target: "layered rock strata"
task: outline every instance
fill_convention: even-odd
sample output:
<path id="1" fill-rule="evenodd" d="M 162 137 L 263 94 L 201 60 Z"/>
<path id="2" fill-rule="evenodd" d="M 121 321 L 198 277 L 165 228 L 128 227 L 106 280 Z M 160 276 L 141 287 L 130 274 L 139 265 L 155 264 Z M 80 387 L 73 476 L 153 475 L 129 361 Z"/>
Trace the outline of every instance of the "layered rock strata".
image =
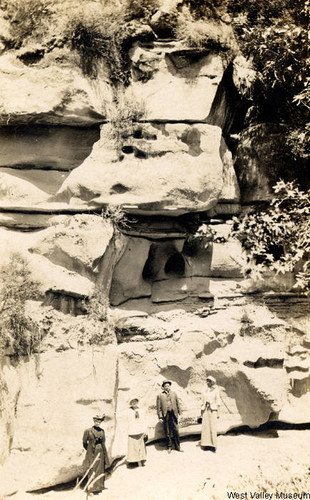
<path id="1" fill-rule="evenodd" d="M 249 103 L 246 97 L 254 72 L 242 57 L 229 61 L 222 50 L 194 49 L 179 42 L 137 41 L 130 47 L 131 83 L 121 97 L 132 112 L 132 120 L 109 120 L 108 112 L 114 95 L 105 74 L 90 82 L 68 63 L 57 65 L 52 53 L 27 65 L 13 55 L 0 55 L 3 103 L 1 109 L 0 212 L 2 263 L 7 263 L 12 250 L 24 255 L 45 299 L 44 303 L 26 304 L 42 329 L 42 341 L 35 354 L 16 363 L 7 354 L 0 383 L 5 397 L 1 399 L 1 462 L 6 460 L 5 473 L 10 483 L 6 491 L 33 490 L 73 480 L 80 474 L 82 461 L 81 434 L 96 412 L 105 412 L 109 451 L 114 459 L 124 455 L 126 446 L 124 416 L 131 396 L 139 397 L 148 419 L 150 442 L 164 436 L 156 416 L 155 399 L 164 378 L 170 378 L 182 401 L 181 436 L 200 433 L 198 417 L 206 372 L 216 377 L 221 393 L 219 431 L 223 433 L 240 426 L 256 427 L 276 419 L 299 425 L 307 420 L 306 408 L 309 403 L 309 341 L 306 331 L 309 320 L 309 301 L 292 296 L 248 295 L 256 288 L 246 288 L 241 275 L 242 259 L 241 246 L 230 238 L 231 219 L 246 205 L 269 200 L 273 181 L 287 172 L 285 163 L 275 156 L 270 139 L 281 139 L 273 126 L 267 124 L 241 131 Z M 102 294 L 111 301 L 99 333 L 85 314 L 85 302 Z M 193 237 L 201 223 L 213 238 Z M 233 159 L 234 140 L 240 140 Z M 160 16 L 152 20 L 159 30 Z M 275 282 L 268 289 L 277 290 Z M 32 473 L 35 460 L 36 477 Z"/>

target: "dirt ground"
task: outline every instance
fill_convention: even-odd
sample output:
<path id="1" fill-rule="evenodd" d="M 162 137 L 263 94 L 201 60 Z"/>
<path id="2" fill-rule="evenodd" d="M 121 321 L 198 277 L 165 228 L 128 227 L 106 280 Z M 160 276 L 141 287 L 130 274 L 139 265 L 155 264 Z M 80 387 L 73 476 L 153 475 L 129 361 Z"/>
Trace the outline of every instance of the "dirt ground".
<path id="1" fill-rule="evenodd" d="M 277 438 L 274 431 L 265 434 L 233 435 L 219 436 L 217 453 L 201 450 L 199 440 L 186 440 L 182 442 L 183 454 L 173 451 L 170 455 L 161 444 L 150 445 L 146 448 L 148 453 L 145 467 L 127 468 L 124 461 L 118 463 L 112 475 L 107 478 L 105 490 L 92 498 L 99 500 L 164 500 L 223 500 L 231 498 L 269 500 L 296 498 L 310 498 L 310 430 L 291 431 L 277 431 Z M 20 492 L 10 497 L 13 500 L 87 500 L 87 494 L 80 489 L 71 490 L 51 491 L 40 494 L 33 494 Z"/>

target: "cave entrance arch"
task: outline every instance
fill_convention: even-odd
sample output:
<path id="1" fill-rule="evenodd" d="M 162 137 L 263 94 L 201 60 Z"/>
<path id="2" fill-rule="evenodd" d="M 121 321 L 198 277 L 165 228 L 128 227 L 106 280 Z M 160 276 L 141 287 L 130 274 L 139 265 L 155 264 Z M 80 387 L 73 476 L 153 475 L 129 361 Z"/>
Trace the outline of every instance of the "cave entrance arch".
<path id="1" fill-rule="evenodd" d="M 167 275 L 184 276 L 185 272 L 185 262 L 184 258 L 181 253 L 177 252 L 174 252 L 168 259 L 165 265 L 164 270 Z"/>
<path id="2" fill-rule="evenodd" d="M 143 279 L 148 280 L 155 280 L 157 271 L 156 267 L 155 250 L 155 245 L 151 244 L 149 251 L 148 257 L 146 261 L 143 269 L 142 274 Z"/>

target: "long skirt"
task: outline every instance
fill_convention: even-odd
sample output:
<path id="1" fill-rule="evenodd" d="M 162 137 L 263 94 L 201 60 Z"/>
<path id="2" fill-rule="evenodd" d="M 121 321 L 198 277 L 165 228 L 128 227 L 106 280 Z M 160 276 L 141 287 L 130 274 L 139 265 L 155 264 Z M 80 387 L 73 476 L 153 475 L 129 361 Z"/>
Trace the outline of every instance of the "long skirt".
<path id="1" fill-rule="evenodd" d="M 101 444 L 96 445 L 95 449 L 88 451 L 84 466 L 86 468 L 90 467 L 91 464 L 95 461 L 88 473 L 87 480 L 89 482 L 89 486 L 87 488 L 87 492 L 98 492 L 104 490 L 105 476 L 105 466 L 104 453 Z"/>
<path id="2" fill-rule="evenodd" d="M 141 434 L 134 435 L 130 435 L 129 434 L 128 439 L 127 462 L 137 462 L 141 461 L 146 460 L 146 449 L 144 441 L 144 435 L 143 433 Z"/>
<path id="3" fill-rule="evenodd" d="M 211 411 L 210 409 L 206 409 L 203 414 L 202 420 L 201 437 L 201 446 L 205 447 L 209 447 L 216 448 L 217 446 L 217 411 Z"/>

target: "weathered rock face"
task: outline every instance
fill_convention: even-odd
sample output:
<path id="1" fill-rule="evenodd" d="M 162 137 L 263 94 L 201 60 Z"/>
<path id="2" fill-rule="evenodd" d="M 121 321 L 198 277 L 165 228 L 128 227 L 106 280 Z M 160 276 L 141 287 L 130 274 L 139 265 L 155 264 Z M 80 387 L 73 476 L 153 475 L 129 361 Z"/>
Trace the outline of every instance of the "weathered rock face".
<path id="1" fill-rule="evenodd" d="M 139 397 L 141 406 L 147 417 L 149 440 L 157 439 L 163 436 L 163 429 L 156 416 L 156 398 L 164 379 L 170 379 L 181 400 L 183 411 L 180 421 L 181 437 L 200 433 L 200 426 L 197 422 L 207 373 L 216 377 L 221 394 L 219 428 L 221 433 L 241 425 L 256 427 L 266 422 L 278 419 L 292 423 L 301 423 L 309 403 L 309 343 L 305 333 L 300 330 L 299 337 L 292 338 L 292 326 L 277 315 L 276 310 L 281 311 L 281 304 L 275 302 L 269 305 L 250 298 L 236 298 L 230 301 L 218 300 L 214 305 L 197 308 L 197 304 L 170 305 L 166 310 L 158 306 L 149 313 L 122 309 L 113 309 L 108 320 L 114 323 L 118 344 L 94 347 L 79 344 L 79 335 L 83 335 L 81 317 L 68 323 L 68 316 L 50 311 L 50 332 L 42 341 L 40 354 L 19 364 L 17 371 L 21 386 L 17 407 L 11 455 L 5 466 L 6 478 L 10 479 L 8 491 L 20 488 L 30 490 L 72 480 L 81 473 L 83 454 L 80 442 L 83 428 L 90 426 L 93 413 L 103 412 L 107 415 L 105 423 L 109 452 L 113 458 L 126 455 L 126 413 L 129 401 L 134 396 Z M 303 315 L 309 319 L 309 303 L 292 304 L 290 317 Z M 37 463 L 39 474 L 29 474 L 33 458 Z M 17 468 L 22 472 L 16 477 Z"/>
<path id="2" fill-rule="evenodd" d="M 1 199 L 5 200 L 3 204 L 4 206 L 11 205 L 30 205 L 39 203 L 45 201 L 48 197 L 47 193 L 39 189 L 29 182 L 10 175 L 7 173 L 0 172 L 0 178 L 1 186 L 0 191 Z"/>
<path id="3" fill-rule="evenodd" d="M 2 246 L 5 256 L 1 261 L 4 265 L 12 252 L 20 252 L 28 263 L 36 281 L 39 283 L 41 292 L 46 295 L 48 303 L 53 305 L 61 311 L 74 313 L 79 312 L 79 301 L 89 297 L 94 293 L 95 285 L 99 283 L 101 291 L 108 295 L 115 265 L 125 248 L 125 237 L 115 232 L 111 223 L 103 220 L 100 216 L 78 215 L 74 217 L 60 216 L 49 219 L 50 226 L 44 230 L 32 233 L 22 233 L 18 234 L 2 229 L 1 236 Z"/>
<path id="4" fill-rule="evenodd" d="M 29 250 L 47 258 L 56 265 L 63 267 L 80 275 L 93 280 L 95 275 L 99 273 L 99 265 L 102 258 L 113 235 L 113 228 L 112 224 L 104 220 L 99 216 L 78 215 L 74 217 L 66 218 L 64 222 L 61 221 L 57 224 L 42 232 L 41 242 L 37 240 L 36 245 Z"/>
<path id="5" fill-rule="evenodd" d="M 0 454 L 0 466 L 4 463 L 10 453 L 15 430 L 14 426 L 15 416 L 15 411 L 21 386 L 15 369 L 7 361 L 2 359 L 1 361 L 0 386 L 1 389 L 0 394 L 0 407 L 1 411 L 0 428 L 1 443 Z"/>
<path id="6" fill-rule="evenodd" d="M 182 300 L 188 297 L 212 298 L 221 294 L 222 290 L 216 289 L 216 278 L 226 281 L 226 286 L 232 284 L 238 287 L 238 282 L 241 278 L 240 262 L 241 256 L 241 247 L 239 243 L 231 241 L 227 241 L 223 243 L 206 243 L 191 239 L 170 239 L 166 241 L 152 241 L 135 237 L 130 239 L 122 256 L 115 268 L 111 289 L 110 298 L 112 305 L 117 305 L 129 299 L 141 297 L 150 297 L 152 302 L 168 302 L 176 300 Z M 218 235 L 228 233 L 224 225 L 215 225 Z"/>
<path id="7" fill-rule="evenodd" d="M 248 203 L 259 201 L 270 200 L 273 196 L 272 188 L 280 178 L 287 180 L 298 177 L 298 172 L 295 171 L 287 153 L 285 142 L 285 136 L 286 130 L 285 126 L 280 127 L 279 125 L 267 123 L 250 127 L 242 132 L 236 153 L 235 166 L 242 195 L 242 203 Z"/>
<path id="8" fill-rule="evenodd" d="M 240 58 L 227 62 L 220 50 L 199 50 L 166 40 L 134 43 L 130 51 L 131 81 L 123 96 L 129 107 L 145 113 L 132 121 L 106 123 L 108 105 L 112 103 L 112 89 L 102 71 L 97 81 L 88 82 L 70 63 L 65 49 L 60 49 L 62 64 L 53 53 L 40 57 L 35 64 L 28 64 L 33 54 L 23 52 L 0 55 L 0 70 L 3 83 L 0 121 L 1 173 L 1 261 L 5 264 L 11 251 L 22 252 L 45 297 L 45 303 L 28 305 L 34 318 L 36 309 L 44 336 L 36 354 L 13 365 L 7 358 L 0 381 L 4 396 L 0 401 L 1 462 L 12 450 L 4 468 L 9 492 L 19 488 L 32 490 L 73 480 L 80 474 L 83 457 L 81 437 L 84 427 L 91 426 L 93 413 L 105 412 L 108 447 L 113 459 L 126 453 L 126 412 L 131 396 L 138 396 L 147 416 L 150 441 L 163 436 L 163 428 L 157 421 L 155 400 L 164 378 L 169 378 L 182 401 L 181 436 L 201 433 L 197 422 L 206 373 L 216 376 L 221 394 L 219 429 L 221 433 L 241 425 L 256 427 L 268 421 L 279 419 L 296 424 L 306 421 L 310 387 L 309 340 L 305 333 L 309 324 L 309 301 L 280 305 L 263 295 L 249 296 L 256 288 L 246 288 L 241 276 L 241 247 L 229 238 L 230 223 L 224 223 L 241 210 L 241 204 L 270 199 L 272 184 L 287 171 L 273 144 L 283 144 L 283 131 L 268 123 L 243 130 L 234 160 L 227 144 L 233 143 L 230 134 L 241 132 L 247 107 L 248 88 L 255 75 L 249 64 Z M 99 326 L 88 320 L 81 302 L 102 293 L 111 305 L 106 319 Z M 118 231 L 113 223 L 95 215 L 108 205 L 121 206 L 138 220 Z M 214 242 L 193 238 L 193 228 L 203 221 L 215 231 Z M 167 28 L 167 8 L 154 15 L 151 22 L 158 35 Z M 278 290 L 278 283 L 272 282 L 268 289 Z"/>
<path id="9" fill-rule="evenodd" d="M 40 124 L 80 126 L 87 126 L 100 123 L 104 117 L 102 110 L 96 109 L 96 100 L 94 92 L 86 79 L 82 77 L 80 73 L 69 66 L 59 67 L 51 60 L 49 65 L 42 65 L 38 67 L 29 67 L 16 58 L 15 54 L 5 54 L 0 56 L 1 92 L 1 108 L 0 125 L 26 124 L 31 123 Z M 112 97 L 107 85 L 107 101 Z"/>
<path id="10" fill-rule="evenodd" d="M 1 152 L 0 167 L 9 167 L 19 169 L 33 169 L 37 170 L 44 169 L 46 176 L 46 171 L 51 170 L 69 171 L 80 165 L 85 158 L 90 154 L 93 145 L 99 138 L 99 127 L 94 128 L 50 126 L 34 126 L 28 125 L 15 127 L 9 126 L 0 128 L 0 142 Z M 48 182 L 45 178 L 45 186 Z"/>
<path id="11" fill-rule="evenodd" d="M 2 152 L 0 162 L 1 190 L 1 207 L 26 207 L 39 204 L 48 199 L 50 195 L 55 194 L 67 176 L 69 171 L 81 164 L 91 151 L 93 144 L 99 137 L 99 128 L 86 129 L 69 127 L 37 126 L 0 127 L 0 147 Z"/>
<path id="12" fill-rule="evenodd" d="M 227 195 L 229 200 L 237 202 L 239 198 L 239 191 L 230 156 L 225 154 L 225 145 L 221 143 L 221 132 L 218 127 L 198 124 L 194 125 L 169 124 L 157 125 L 135 125 L 122 147 L 123 155 L 119 159 L 113 139 L 110 125 L 102 126 L 101 139 L 95 145 L 92 153 L 84 163 L 70 174 L 56 196 L 56 200 L 77 203 L 77 199 L 86 205 L 101 207 L 107 203 L 125 206 L 143 213 L 178 214 L 188 211 L 207 210 L 215 205 Z"/>
<path id="13" fill-rule="evenodd" d="M 20 364 L 17 373 L 23 385 L 19 397 L 15 423 L 16 427 L 9 461 L 6 465 L 5 474 L 11 492 L 20 488 L 27 490 L 74 479 L 82 470 L 83 453 L 82 440 L 83 430 L 93 425 L 92 418 L 97 413 L 106 414 L 107 447 L 111 448 L 115 423 L 115 387 L 117 363 L 117 358 L 114 346 L 107 346 L 104 350 L 90 349 L 78 349 L 55 353 L 47 352 Z M 34 475 L 25 465 L 34 459 L 39 472 Z M 18 476 L 14 473 L 20 471 Z"/>
<path id="14" fill-rule="evenodd" d="M 222 78 L 226 63 L 220 53 L 211 51 L 207 53 L 198 49 L 187 48 L 180 42 L 167 42 L 163 41 L 146 44 L 139 43 L 132 48 L 130 53 L 132 64 L 132 81 L 130 87 L 130 93 L 134 95 L 138 101 L 143 101 L 147 116 L 149 120 L 182 121 L 199 122 L 207 119 L 219 84 Z"/>
<path id="15" fill-rule="evenodd" d="M 223 131 L 223 135 L 226 137 L 232 134 L 238 133 L 242 128 L 245 116 L 249 106 L 247 99 L 249 96 L 249 91 L 256 75 L 251 66 L 250 62 L 245 60 L 242 56 L 237 56 L 228 66 L 224 72 L 223 77 L 219 85 L 208 117 L 207 122 L 214 125 L 220 126 Z"/>

